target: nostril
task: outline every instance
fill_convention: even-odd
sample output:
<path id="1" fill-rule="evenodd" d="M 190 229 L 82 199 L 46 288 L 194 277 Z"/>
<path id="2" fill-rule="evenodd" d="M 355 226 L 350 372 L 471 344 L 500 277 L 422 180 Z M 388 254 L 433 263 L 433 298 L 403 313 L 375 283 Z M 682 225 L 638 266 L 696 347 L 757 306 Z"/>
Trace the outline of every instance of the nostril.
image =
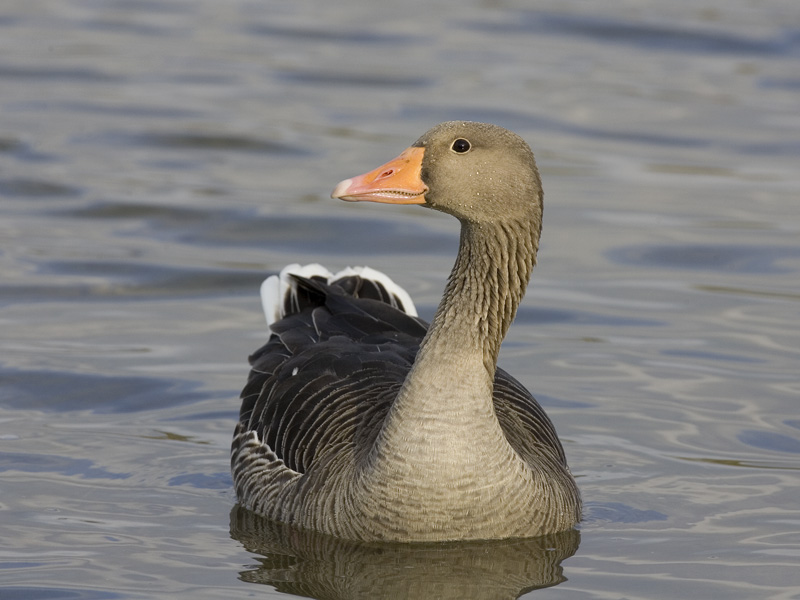
<path id="1" fill-rule="evenodd" d="M 393 168 L 388 170 L 384 171 L 379 177 L 379 178 L 383 178 L 391 176 L 394 172 Z"/>

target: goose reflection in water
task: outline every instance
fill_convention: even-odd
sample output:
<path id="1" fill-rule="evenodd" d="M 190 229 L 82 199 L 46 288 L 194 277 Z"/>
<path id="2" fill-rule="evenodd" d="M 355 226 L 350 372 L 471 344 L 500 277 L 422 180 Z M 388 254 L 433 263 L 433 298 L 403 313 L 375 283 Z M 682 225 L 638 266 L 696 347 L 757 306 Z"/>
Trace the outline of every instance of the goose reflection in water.
<path id="1" fill-rule="evenodd" d="M 556 585 L 564 581 L 561 562 L 575 553 L 580 539 L 578 531 L 571 529 L 557 534 L 525 539 L 439 543 L 389 544 L 352 542 L 274 522 L 237 505 L 231 512 L 231 536 L 251 552 L 259 555 L 258 566 L 239 573 L 242 581 L 269 585 L 281 592 L 323 600 L 346 599 L 450 599 L 489 600 L 514 599 L 532 590 Z"/>

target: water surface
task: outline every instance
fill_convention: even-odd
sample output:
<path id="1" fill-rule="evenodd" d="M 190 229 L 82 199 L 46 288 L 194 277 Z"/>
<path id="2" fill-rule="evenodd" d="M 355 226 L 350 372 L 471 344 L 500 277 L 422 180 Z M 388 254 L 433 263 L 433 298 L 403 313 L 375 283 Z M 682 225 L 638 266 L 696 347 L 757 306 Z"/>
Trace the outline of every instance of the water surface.
<path id="1" fill-rule="evenodd" d="M 800 216 L 800 143 L 800 6 L 790 2 L 537 2 L 406 2 L 402 3 L 136 0 L 8 0 L 0 17 L 0 536 L 0 597 L 14 598 L 292 597 L 443 597 L 448 591 L 473 598 L 800 598 L 800 417 Z M 350 205 L 328 199 L 333 184 L 392 158 L 432 125 L 446 119 L 483 119 L 514 129 L 531 143 L 543 174 L 546 206 L 543 243 L 534 280 L 502 352 L 501 364 L 533 390 L 555 422 L 587 505 L 581 529 L 554 540 L 410 548 L 366 547 L 288 533 L 236 509 L 228 467 L 228 450 L 249 355 L 267 336 L 256 291 L 264 276 L 290 262 L 323 262 L 333 269 L 364 263 L 386 271 L 413 294 L 423 316 L 431 317 L 457 247 L 457 223 L 422 208 Z"/>

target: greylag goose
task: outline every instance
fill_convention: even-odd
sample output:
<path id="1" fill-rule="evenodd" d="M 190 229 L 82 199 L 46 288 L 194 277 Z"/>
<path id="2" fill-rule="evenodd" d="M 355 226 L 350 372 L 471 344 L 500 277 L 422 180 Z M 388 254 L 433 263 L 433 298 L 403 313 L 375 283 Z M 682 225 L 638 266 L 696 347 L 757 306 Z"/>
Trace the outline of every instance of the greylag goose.
<path id="1" fill-rule="evenodd" d="M 409 295 L 382 273 L 367 269 L 349 269 L 334 276 L 318 265 L 289 267 L 264 282 L 261 293 L 272 336 L 250 359 L 252 370 L 242 394 L 241 412 L 232 443 L 231 465 L 239 503 L 269 519 L 351 540 L 412 542 L 530 537 L 571 529 L 581 518 L 580 496 L 553 425 L 531 394 L 518 381 L 496 366 L 500 345 L 521 301 L 535 263 L 541 227 L 543 192 L 532 152 L 522 138 L 498 126 L 469 122 L 446 122 L 431 129 L 394 160 L 366 174 L 339 182 L 331 196 L 345 200 L 421 205 L 453 215 L 461 222 L 460 249 L 431 326 L 418 318 Z"/>

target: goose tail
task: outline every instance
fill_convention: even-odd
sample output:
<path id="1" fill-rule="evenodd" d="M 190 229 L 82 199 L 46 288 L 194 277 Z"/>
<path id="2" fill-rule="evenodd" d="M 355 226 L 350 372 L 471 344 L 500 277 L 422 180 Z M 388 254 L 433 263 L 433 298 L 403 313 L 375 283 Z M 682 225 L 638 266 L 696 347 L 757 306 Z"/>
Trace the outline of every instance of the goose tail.
<path id="1" fill-rule="evenodd" d="M 270 326 L 284 317 L 302 311 L 306 306 L 302 294 L 298 293 L 300 280 L 306 279 L 316 280 L 326 284 L 339 287 L 345 294 L 359 298 L 369 298 L 382 301 L 414 317 L 419 315 L 409 294 L 384 273 L 369 267 L 348 267 L 334 274 L 319 263 L 305 265 L 291 264 L 283 268 L 279 274 L 268 277 L 261 285 L 261 299 L 267 325 Z"/>

